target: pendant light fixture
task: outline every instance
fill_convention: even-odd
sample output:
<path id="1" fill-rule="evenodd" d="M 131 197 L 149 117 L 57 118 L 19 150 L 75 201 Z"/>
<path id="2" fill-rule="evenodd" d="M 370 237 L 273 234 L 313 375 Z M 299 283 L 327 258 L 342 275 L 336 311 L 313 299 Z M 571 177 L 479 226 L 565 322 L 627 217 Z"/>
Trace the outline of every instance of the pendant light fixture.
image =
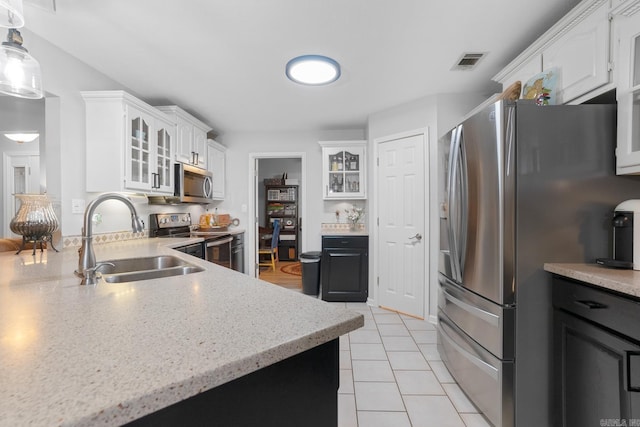
<path id="1" fill-rule="evenodd" d="M 39 137 L 39 132 L 32 131 L 27 133 L 5 133 L 4 136 L 9 139 L 20 144 L 27 142 L 28 143 L 33 141 Z"/>
<path id="2" fill-rule="evenodd" d="M 8 30 L 7 41 L 3 42 L 0 48 L 0 93 L 23 98 L 36 99 L 43 98 L 42 80 L 40 66 L 37 60 L 33 58 L 23 46 L 23 40 L 19 31 L 13 28 Z"/>
<path id="3" fill-rule="evenodd" d="M 329 84 L 337 80 L 341 74 L 340 66 L 337 61 L 325 56 L 319 55 L 304 55 L 291 59 L 286 66 L 286 74 L 289 79 L 300 84 L 316 86 Z"/>
<path id="4" fill-rule="evenodd" d="M 20 28 L 24 26 L 24 22 L 23 7 L 22 0 L 0 0 L 0 27 L 13 28 Z"/>

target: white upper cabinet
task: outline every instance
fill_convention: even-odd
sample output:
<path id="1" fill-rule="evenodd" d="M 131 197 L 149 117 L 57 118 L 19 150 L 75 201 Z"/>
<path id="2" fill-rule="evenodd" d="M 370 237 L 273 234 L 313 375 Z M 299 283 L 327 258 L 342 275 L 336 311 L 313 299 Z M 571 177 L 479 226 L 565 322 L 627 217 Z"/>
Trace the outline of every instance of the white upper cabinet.
<path id="1" fill-rule="evenodd" d="M 520 80 L 523 86 L 538 73 L 557 68 L 556 103 L 578 103 L 614 88 L 611 69 L 609 0 L 583 0 L 492 79 L 503 84 L 503 90 L 516 80 Z"/>
<path id="2" fill-rule="evenodd" d="M 86 105 L 86 184 L 88 192 L 100 192 L 130 190 L 154 193 L 173 194 L 173 170 L 171 166 L 175 136 L 173 123 L 165 114 L 123 91 L 94 91 L 81 93 Z"/>
<path id="3" fill-rule="evenodd" d="M 366 199 L 366 141 L 321 141 L 323 161 L 322 160 L 323 174 L 323 198 L 327 200 L 336 199 Z"/>
<path id="4" fill-rule="evenodd" d="M 223 200 L 225 197 L 225 185 L 226 163 L 226 147 L 211 139 L 207 141 L 207 164 L 208 170 L 213 174 L 212 183 L 212 198 L 216 200 Z"/>
<path id="5" fill-rule="evenodd" d="M 595 3 L 595 9 L 591 10 L 586 17 L 561 35 L 543 50 L 542 57 L 543 70 L 558 69 L 559 77 L 559 89 L 557 93 L 558 103 L 567 103 L 610 82 L 610 22 L 608 17 L 609 9 L 608 2 L 604 1 L 599 4 Z"/>
<path id="6" fill-rule="evenodd" d="M 207 132 L 211 131 L 210 127 L 182 109 L 177 106 L 160 106 L 156 108 L 171 117 L 175 125 L 177 137 L 175 155 L 175 160 L 180 162 L 185 163 L 202 168 L 206 168 L 207 156 L 206 152 L 207 146 Z"/>
<path id="7" fill-rule="evenodd" d="M 626 2 L 614 11 L 614 26 L 616 58 L 616 72 L 618 111 L 618 128 L 617 132 L 618 138 L 616 156 L 617 174 L 640 174 L 640 0 Z"/>
<path id="8" fill-rule="evenodd" d="M 542 72 L 542 54 L 536 54 L 521 64 L 514 70 L 510 73 L 502 83 L 504 89 L 508 88 L 509 86 L 517 81 L 520 81 L 523 87 L 530 78 Z"/>

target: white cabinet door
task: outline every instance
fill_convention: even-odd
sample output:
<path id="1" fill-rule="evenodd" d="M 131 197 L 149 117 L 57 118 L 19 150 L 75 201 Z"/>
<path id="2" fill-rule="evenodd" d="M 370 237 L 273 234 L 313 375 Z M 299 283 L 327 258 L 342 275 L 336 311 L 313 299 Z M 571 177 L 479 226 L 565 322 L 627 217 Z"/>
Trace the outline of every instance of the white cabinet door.
<path id="1" fill-rule="evenodd" d="M 502 83 L 503 90 L 505 90 L 512 84 L 517 81 L 521 81 L 522 89 L 529 79 L 542 71 L 542 56 L 538 54 L 532 57 L 525 62 L 516 70 L 500 82 Z"/>
<path id="2" fill-rule="evenodd" d="M 218 200 L 223 200 L 225 197 L 225 185 L 226 163 L 226 147 L 225 147 L 213 140 L 208 140 L 207 147 L 207 164 L 208 170 L 213 174 L 212 183 L 212 198 Z"/>
<path id="3" fill-rule="evenodd" d="M 557 93 L 557 103 L 567 103 L 598 88 L 610 82 L 609 57 L 609 40 L 610 23 L 608 17 L 608 2 L 603 2 L 598 8 L 585 19 L 567 31 L 543 51 L 542 58 L 543 71 L 549 70 L 556 66 L 559 71 L 559 89 Z"/>
<path id="4" fill-rule="evenodd" d="M 153 132 L 153 118 L 139 109 L 130 105 L 126 105 L 127 129 L 127 133 L 125 157 L 126 161 L 126 169 L 125 188 L 137 190 L 151 190 L 151 168 L 150 164 L 152 156 L 151 151 L 154 137 Z"/>
<path id="5" fill-rule="evenodd" d="M 614 23 L 616 30 L 616 39 L 617 45 L 616 58 L 618 114 L 618 119 L 616 161 L 617 174 L 640 174 L 640 10 L 627 16 L 621 15 L 615 16 Z"/>
<path id="6" fill-rule="evenodd" d="M 174 194 L 174 182 L 173 151 L 175 142 L 174 127 L 169 121 L 156 120 L 155 135 L 155 147 L 154 154 L 156 169 L 152 174 L 152 188 L 158 192 Z"/>
<path id="7" fill-rule="evenodd" d="M 194 156 L 193 155 L 193 125 L 188 121 L 178 116 L 176 119 L 176 160 L 185 163 L 192 164 Z"/>
<path id="8" fill-rule="evenodd" d="M 192 149 L 194 158 L 193 161 L 193 165 L 202 168 L 207 168 L 207 157 L 206 153 L 207 145 L 207 131 L 200 128 L 194 125 L 193 130 L 193 144 Z"/>
<path id="9" fill-rule="evenodd" d="M 123 91 L 88 91 L 80 93 L 85 100 L 86 138 L 86 191 L 91 192 L 99 192 L 133 190 L 139 192 L 173 194 L 173 174 L 172 169 L 173 141 L 175 137 L 173 122 L 166 116 L 147 104 Z"/>
<path id="10" fill-rule="evenodd" d="M 366 199 L 366 156 L 366 141 L 343 141 L 336 142 L 328 141 L 326 142 L 321 142 L 323 159 L 323 198 L 327 200 L 334 199 Z"/>
<path id="11" fill-rule="evenodd" d="M 202 168 L 206 168 L 207 156 L 207 134 L 210 129 L 207 125 L 178 106 L 158 106 L 157 109 L 165 113 L 169 118 L 175 122 L 176 130 L 176 142 L 175 157 L 176 161 L 188 164 Z"/>

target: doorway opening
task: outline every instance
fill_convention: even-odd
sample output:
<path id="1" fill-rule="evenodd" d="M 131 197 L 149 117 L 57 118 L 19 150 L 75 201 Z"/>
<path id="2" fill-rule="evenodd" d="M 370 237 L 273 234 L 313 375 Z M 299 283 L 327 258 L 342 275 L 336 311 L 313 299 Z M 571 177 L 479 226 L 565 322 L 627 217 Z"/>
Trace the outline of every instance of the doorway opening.
<path id="1" fill-rule="evenodd" d="M 40 193 L 40 157 L 38 152 L 5 152 L 3 155 L 3 165 L 4 173 L 2 179 L 3 204 L 4 208 L 0 215 L 3 224 L 2 235 L 5 238 L 18 237 L 11 232 L 10 227 L 10 221 L 15 215 L 20 207 L 15 194 Z"/>
<path id="2" fill-rule="evenodd" d="M 250 252 L 250 265 L 254 265 L 253 275 L 258 278 L 292 290 L 301 291 L 302 287 L 299 260 L 306 238 L 302 223 L 306 208 L 304 201 L 305 187 L 305 172 L 306 166 L 304 153 L 250 153 L 253 178 L 252 193 L 249 199 L 252 203 L 250 210 L 251 217 L 256 218 L 249 244 L 254 250 Z"/>

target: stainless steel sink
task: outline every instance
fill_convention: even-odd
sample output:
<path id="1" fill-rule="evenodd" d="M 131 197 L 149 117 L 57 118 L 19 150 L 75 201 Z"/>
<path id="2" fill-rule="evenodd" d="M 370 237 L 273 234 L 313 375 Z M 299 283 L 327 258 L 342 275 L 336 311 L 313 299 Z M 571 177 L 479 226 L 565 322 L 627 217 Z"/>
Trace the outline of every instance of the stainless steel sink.
<path id="1" fill-rule="evenodd" d="M 201 267 L 191 264 L 175 256 L 163 255 L 159 256 L 121 259 L 102 261 L 106 264 L 100 267 L 104 281 L 110 283 L 118 283 L 154 279 L 194 273 L 204 271 Z"/>

